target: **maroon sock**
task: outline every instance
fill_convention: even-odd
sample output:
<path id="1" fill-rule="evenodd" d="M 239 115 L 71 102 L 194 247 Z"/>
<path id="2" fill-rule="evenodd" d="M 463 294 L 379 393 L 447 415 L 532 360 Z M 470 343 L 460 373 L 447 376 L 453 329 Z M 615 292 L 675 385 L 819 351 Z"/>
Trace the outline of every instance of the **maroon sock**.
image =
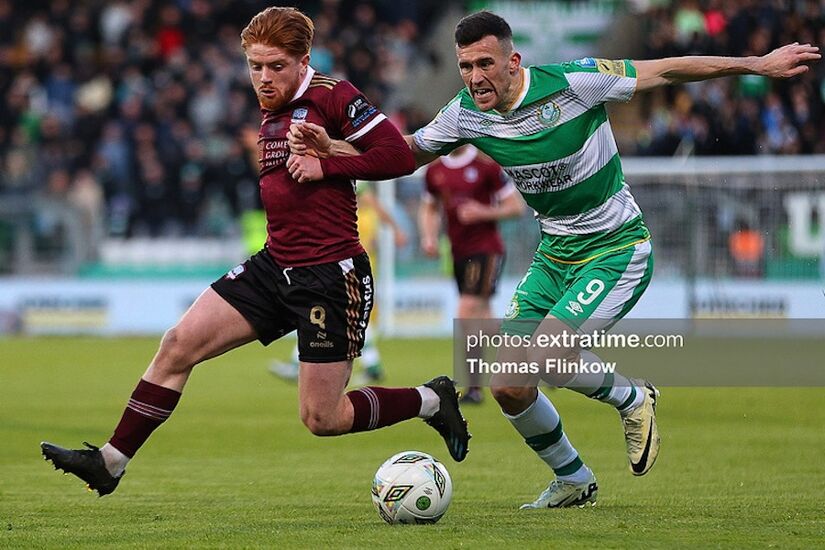
<path id="1" fill-rule="evenodd" d="M 180 392 L 151 383 L 141 379 L 133 393 L 109 443 L 131 459 L 155 429 L 169 417 L 177 404 L 181 395 Z"/>
<path id="2" fill-rule="evenodd" d="M 386 388 L 370 386 L 351 391 L 346 394 L 353 406 L 354 412 L 353 424 L 350 433 L 372 430 L 394 424 L 417 416 L 421 409 L 422 400 L 418 390 L 414 388 Z"/>

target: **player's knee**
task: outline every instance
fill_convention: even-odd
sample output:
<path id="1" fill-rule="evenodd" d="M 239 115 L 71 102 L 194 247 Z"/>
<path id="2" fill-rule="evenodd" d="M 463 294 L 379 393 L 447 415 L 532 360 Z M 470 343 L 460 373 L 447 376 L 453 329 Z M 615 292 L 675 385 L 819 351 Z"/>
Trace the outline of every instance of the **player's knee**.
<path id="1" fill-rule="evenodd" d="M 313 435 L 320 436 L 329 436 L 341 434 L 340 426 L 338 424 L 337 419 L 330 415 L 322 413 L 321 411 L 304 408 L 301 412 L 301 418 L 303 423 Z"/>
<path id="2" fill-rule="evenodd" d="M 491 391 L 494 398 L 499 404 L 504 412 L 508 414 L 517 414 L 523 411 L 535 401 L 536 391 L 535 387 L 496 386 L 492 386 Z"/>
<path id="3" fill-rule="evenodd" d="M 192 348 L 187 342 L 186 335 L 176 326 L 167 330 L 162 339 L 158 353 L 154 362 L 156 367 L 169 371 L 179 372 L 187 369 L 191 369 L 194 365 Z"/>

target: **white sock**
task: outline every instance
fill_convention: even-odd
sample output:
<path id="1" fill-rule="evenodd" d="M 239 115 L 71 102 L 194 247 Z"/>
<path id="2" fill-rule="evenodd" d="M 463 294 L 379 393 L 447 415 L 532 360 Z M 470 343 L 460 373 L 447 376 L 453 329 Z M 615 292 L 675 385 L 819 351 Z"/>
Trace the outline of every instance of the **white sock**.
<path id="1" fill-rule="evenodd" d="M 130 458 L 114 447 L 111 444 L 107 443 L 99 449 L 103 457 L 106 468 L 112 476 L 117 477 L 123 473 L 130 459 Z"/>
<path id="2" fill-rule="evenodd" d="M 579 372 L 564 386 L 571 390 L 612 405 L 622 414 L 632 411 L 642 403 L 644 395 L 640 388 L 636 387 L 629 379 L 618 373 L 583 373 Z M 590 350 L 581 350 L 581 360 L 590 364 L 604 362 Z"/>
<path id="3" fill-rule="evenodd" d="M 552 468 L 559 480 L 575 483 L 585 483 L 591 479 L 593 473 L 583 463 L 563 431 L 561 421 L 557 411 L 545 394 L 539 391 L 536 401 L 521 413 L 511 416 L 505 413 L 504 415 L 524 438 L 527 445 L 531 447 L 545 463 Z"/>
<path id="4" fill-rule="evenodd" d="M 592 395 L 598 391 L 602 386 L 605 377 L 604 373 L 588 373 L 578 372 L 573 377 L 564 387 L 581 394 L 588 396 Z M 590 364 L 597 362 L 601 362 L 600 358 L 592 352 L 587 350 L 580 351 L 581 361 Z"/>
<path id="5" fill-rule="evenodd" d="M 297 343 L 296 344 L 293 349 L 292 356 L 291 360 L 294 365 L 299 365 L 299 349 Z"/>
<path id="6" fill-rule="evenodd" d="M 440 400 L 437 394 L 431 388 L 424 386 L 418 386 L 417 389 L 421 397 L 421 408 L 418 417 L 426 419 L 431 417 L 440 410 Z"/>
<path id="7" fill-rule="evenodd" d="M 380 355 L 376 343 L 375 330 L 369 325 L 366 330 L 364 346 L 362 350 L 361 361 L 363 368 L 367 369 L 380 367 Z"/>

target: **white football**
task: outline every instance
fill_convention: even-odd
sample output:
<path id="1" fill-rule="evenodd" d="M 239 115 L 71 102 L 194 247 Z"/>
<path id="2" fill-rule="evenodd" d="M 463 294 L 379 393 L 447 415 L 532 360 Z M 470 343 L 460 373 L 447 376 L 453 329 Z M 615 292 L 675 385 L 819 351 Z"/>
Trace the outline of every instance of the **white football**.
<path id="1" fill-rule="evenodd" d="M 435 523 L 444 515 L 451 501 L 452 493 L 452 482 L 446 467 L 431 455 L 418 451 L 404 451 L 391 457 L 380 466 L 375 475 L 372 486 L 372 500 L 380 516 L 389 524 L 410 524 Z"/>

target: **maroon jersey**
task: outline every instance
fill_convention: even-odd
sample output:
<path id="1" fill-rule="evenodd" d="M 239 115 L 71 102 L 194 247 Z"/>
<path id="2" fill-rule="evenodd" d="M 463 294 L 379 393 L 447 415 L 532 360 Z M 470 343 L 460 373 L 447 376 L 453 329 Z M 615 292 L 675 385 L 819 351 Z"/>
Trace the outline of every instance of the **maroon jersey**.
<path id="1" fill-rule="evenodd" d="M 267 250 L 280 266 L 305 266 L 337 261 L 364 253 L 357 232 L 356 199 L 352 177 L 359 177 L 341 169 L 340 165 L 353 166 L 353 161 L 321 161 L 325 176 L 322 181 L 299 183 L 291 177 L 286 167 L 289 151 L 286 134 L 291 123 L 310 122 L 323 126 L 332 139 L 345 139 L 363 150 L 369 148 L 368 133 L 379 134 L 388 132 L 384 125 L 391 125 L 383 114 L 347 81 L 341 81 L 317 73 L 310 67 L 293 100 L 277 111 L 262 110 L 263 118 L 258 141 L 261 198 L 267 217 Z M 393 129 L 406 156 L 412 156 L 397 131 Z M 402 175 L 394 172 L 390 177 Z"/>
<path id="2" fill-rule="evenodd" d="M 459 221 L 456 211 L 462 202 L 473 200 L 486 205 L 491 205 L 515 190 L 506 178 L 501 168 L 493 161 L 479 155 L 475 148 L 469 147 L 456 157 L 452 156 L 441 157 L 428 166 L 425 175 L 427 195 L 424 200 L 440 200 L 446 213 L 447 231 L 454 258 L 464 258 L 477 254 L 504 254 L 504 246 L 495 221 L 470 224 L 464 224 Z"/>

